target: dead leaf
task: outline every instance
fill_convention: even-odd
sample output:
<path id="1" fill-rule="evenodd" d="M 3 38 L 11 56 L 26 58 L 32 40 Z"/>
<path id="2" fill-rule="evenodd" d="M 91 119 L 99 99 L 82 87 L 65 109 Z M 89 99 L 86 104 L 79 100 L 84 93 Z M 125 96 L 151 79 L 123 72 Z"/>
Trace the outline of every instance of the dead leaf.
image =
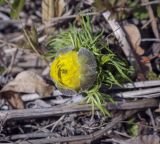
<path id="1" fill-rule="evenodd" d="M 43 0 L 42 3 L 42 17 L 43 23 L 45 21 L 49 21 L 50 19 L 54 17 L 54 0 Z"/>
<path id="2" fill-rule="evenodd" d="M 56 0 L 55 9 L 55 15 L 53 16 L 58 17 L 62 16 L 62 14 L 64 10 L 66 4 L 64 0 Z"/>
<path id="3" fill-rule="evenodd" d="M 106 10 L 107 10 L 111 11 L 112 7 L 111 3 L 109 2 L 111 1 L 105 0 L 95 0 L 93 3 L 93 5 L 96 9 L 98 12 L 102 12 Z"/>
<path id="4" fill-rule="evenodd" d="M 160 108 L 156 109 L 155 110 L 156 113 L 160 113 Z"/>
<path id="5" fill-rule="evenodd" d="M 140 55 L 144 54 L 144 50 L 140 47 L 141 39 L 141 35 L 137 27 L 133 24 L 128 24 L 122 27 L 124 28 L 124 29 L 127 34 L 129 40 L 131 44 L 131 45 L 134 49 L 137 54 Z"/>
<path id="6" fill-rule="evenodd" d="M 56 17 L 57 17 L 61 16 L 64 10 L 65 5 L 66 5 L 64 0 L 43 0 L 42 3 L 42 16 L 43 22 L 48 21 L 52 20 L 51 19 L 51 18 Z"/>
<path id="7" fill-rule="evenodd" d="M 23 93 L 36 93 L 40 95 L 41 97 L 45 97 L 50 95 L 50 94 L 53 90 L 53 86 L 51 86 L 47 84 L 46 83 L 39 75 L 32 71 L 24 71 L 20 73 L 19 73 L 14 80 L 9 82 L 8 84 L 4 86 L 0 92 L 1 93 L 12 91 L 12 92 Z"/>
<path id="8" fill-rule="evenodd" d="M 19 93 L 10 92 L 6 92 L 5 95 L 7 98 L 6 98 L 9 103 L 13 108 L 20 109 L 24 109 L 24 105 Z"/>
<path id="9" fill-rule="evenodd" d="M 1 89 L 0 93 L 1 97 L 5 99 L 10 103 L 13 108 L 21 109 L 25 107 L 24 106 L 23 102 L 21 98 L 22 93 L 36 93 L 41 97 L 45 97 L 50 95 L 50 94 L 53 90 L 53 86 L 48 85 L 39 75 L 32 71 L 24 71 L 20 73 L 19 73 L 13 81 L 11 81 Z"/>

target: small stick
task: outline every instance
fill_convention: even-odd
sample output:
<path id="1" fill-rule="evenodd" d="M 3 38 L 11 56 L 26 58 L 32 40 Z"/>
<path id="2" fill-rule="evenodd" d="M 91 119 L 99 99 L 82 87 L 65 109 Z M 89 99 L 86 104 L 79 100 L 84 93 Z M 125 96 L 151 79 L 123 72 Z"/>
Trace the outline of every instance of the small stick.
<path id="1" fill-rule="evenodd" d="M 130 98 L 150 98 L 148 99 L 153 98 L 160 97 L 160 93 L 156 93 L 154 94 L 150 94 L 138 95 L 127 97 Z"/>
<path id="2" fill-rule="evenodd" d="M 125 92 L 121 92 L 116 94 L 115 95 L 122 98 L 137 98 L 135 97 L 144 98 L 142 97 L 146 95 L 147 96 L 148 95 L 147 99 L 148 98 L 150 98 L 150 95 L 153 94 L 157 94 L 157 96 L 160 96 L 160 87 L 155 87 L 157 88 L 151 88 L 139 90 L 129 91 Z"/>
<path id="3" fill-rule="evenodd" d="M 123 86 L 121 87 L 126 88 L 144 88 L 149 87 L 160 86 L 160 80 L 151 80 L 149 81 L 144 81 L 129 83 L 123 84 Z"/>
<path id="4" fill-rule="evenodd" d="M 92 13 L 88 13 L 76 14 L 67 16 L 57 17 L 52 18 L 51 22 L 56 22 L 60 20 L 63 20 L 75 18 L 78 16 L 88 16 L 97 15 L 100 13 L 94 12 L 90 12 Z"/>
<path id="5" fill-rule="evenodd" d="M 141 28 L 141 29 L 145 29 L 151 22 L 153 20 L 148 20 Z"/>
<path id="6" fill-rule="evenodd" d="M 153 0 L 155 1 L 150 1 L 142 3 L 141 2 L 141 6 L 152 5 L 152 4 L 156 4 L 160 3 L 160 0 Z"/>
<path id="7" fill-rule="evenodd" d="M 155 123 L 155 119 L 152 112 L 150 108 L 148 108 L 146 112 L 146 115 L 147 113 L 150 118 L 155 134 L 157 132 L 157 128 Z"/>
<path id="8" fill-rule="evenodd" d="M 151 20 L 151 25 L 154 35 L 158 40 L 160 37 L 158 30 L 157 22 L 155 17 L 154 14 L 153 10 L 152 9 L 151 5 L 146 5 L 146 8 L 148 12 L 149 16 L 152 21 Z M 149 3 L 149 0 L 142 0 L 142 3 Z"/>
<path id="9" fill-rule="evenodd" d="M 5 121 L 14 120 L 20 120 L 38 118 L 47 117 L 60 115 L 72 113 L 81 112 L 85 112 L 90 111 L 92 110 L 92 106 L 88 104 L 78 105 L 73 104 L 69 106 L 54 106 L 50 108 L 36 109 L 22 109 L 16 110 L 0 111 L 0 120 L 6 119 L 5 120 Z M 158 107 L 159 103 L 159 101 L 155 99 L 146 99 L 144 100 L 140 100 L 128 102 L 124 103 L 125 102 L 115 102 L 115 104 L 111 103 L 106 104 L 106 109 L 111 110 L 129 110 L 138 109 L 142 109 L 150 107 Z M 96 107 L 95 110 L 98 110 Z"/>
<path id="10" fill-rule="evenodd" d="M 150 41 L 153 42 L 151 41 L 156 42 L 160 42 L 160 39 L 154 38 L 144 38 L 140 41 L 144 42 L 146 41 Z"/>

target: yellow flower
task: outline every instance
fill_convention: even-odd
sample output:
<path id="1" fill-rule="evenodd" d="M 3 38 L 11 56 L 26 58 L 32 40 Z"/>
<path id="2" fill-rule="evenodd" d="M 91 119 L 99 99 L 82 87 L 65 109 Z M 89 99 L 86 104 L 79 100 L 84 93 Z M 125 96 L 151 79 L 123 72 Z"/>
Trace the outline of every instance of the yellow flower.
<path id="1" fill-rule="evenodd" d="M 61 52 L 54 60 L 51 64 L 50 69 L 50 75 L 51 77 L 59 88 L 74 90 L 78 91 L 80 90 L 89 88 L 95 82 L 96 76 L 96 62 L 94 57 L 88 49 L 82 48 L 77 52 L 72 50 L 64 52 Z"/>

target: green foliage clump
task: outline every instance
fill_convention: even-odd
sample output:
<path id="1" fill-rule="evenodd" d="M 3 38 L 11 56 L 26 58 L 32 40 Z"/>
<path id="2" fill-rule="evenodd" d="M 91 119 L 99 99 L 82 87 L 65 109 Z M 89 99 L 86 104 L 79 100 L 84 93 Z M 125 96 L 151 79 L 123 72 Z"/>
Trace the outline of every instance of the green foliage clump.
<path id="1" fill-rule="evenodd" d="M 19 15 L 23 8 L 25 4 L 25 0 L 14 0 L 11 2 L 8 0 L 0 0 L 0 5 L 7 4 L 10 6 L 11 10 L 10 15 L 12 19 L 18 19 L 19 17 Z"/>
<path id="2" fill-rule="evenodd" d="M 127 125 L 128 130 L 127 128 L 127 130 L 130 135 L 134 137 L 138 136 L 139 130 L 139 125 L 136 121 L 135 118 L 130 118 L 132 119 L 128 120 Z"/>
<path id="3" fill-rule="evenodd" d="M 19 14 L 23 8 L 25 3 L 25 0 L 14 0 L 13 4 L 12 5 L 11 13 L 10 14 L 13 19 L 18 19 L 19 18 Z"/>
<path id="4" fill-rule="evenodd" d="M 94 87 L 84 92 L 86 95 L 86 102 L 92 104 L 94 110 L 94 106 L 96 106 L 104 113 L 102 114 L 107 114 L 109 115 L 108 111 L 104 108 L 103 104 L 105 103 L 106 99 L 113 101 L 111 97 L 108 95 L 101 92 L 100 89 L 102 85 L 106 85 L 109 89 L 110 88 L 114 85 L 116 85 L 121 86 L 121 82 L 127 81 L 131 81 L 128 77 L 128 76 L 131 72 L 125 62 L 119 59 L 116 54 L 111 51 L 106 43 L 102 40 L 103 30 L 100 34 L 95 34 L 93 33 L 93 29 L 90 23 L 89 17 L 87 17 L 86 20 L 83 17 L 82 20 L 81 28 L 77 28 L 74 26 L 70 26 L 69 30 L 67 31 L 63 31 L 49 42 L 50 51 L 49 52 L 47 56 L 53 59 L 60 48 L 72 47 L 77 51 L 81 48 L 86 48 L 88 49 L 95 55 L 97 63 L 97 71 L 98 73 L 97 80 Z"/>
<path id="5" fill-rule="evenodd" d="M 155 73 L 151 71 L 150 70 L 147 74 L 147 76 L 146 76 L 148 80 L 160 80 L 160 75 L 158 75 Z"/>

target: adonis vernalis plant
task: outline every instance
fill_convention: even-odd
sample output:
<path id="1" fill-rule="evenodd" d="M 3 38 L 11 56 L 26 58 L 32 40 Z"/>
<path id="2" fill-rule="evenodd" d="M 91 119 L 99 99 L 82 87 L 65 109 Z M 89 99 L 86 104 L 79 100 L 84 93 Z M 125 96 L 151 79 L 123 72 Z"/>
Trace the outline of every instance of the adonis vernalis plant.
<path id="1" fill-rule="evenodd" d="M 53 60 L 51 64 L 50 70 L 50 74 L 58 89 L 63 93 L 67 95 L 72 95 L 76 93 L 82 93 L 86 96 L 85 100 L 92 105 L 92 109 L 93 111 L 95 106 L 104 114 L 110 115 L 104 105 L 108 100 L 113 102 L 112 97 L 107 94 L 102 93 L 100 89 L 102 85 L 106 85 L 109 89 L 114 85 L 121 86 L 121 83 L 125 81 L 131 81 L 128 77 L 131 73 L 131 71 L 125 62 L 123 61 L 114 53 L 112 51 L 108 46 L 102 39 L 103 31 L 97 35 L 93 33 L 93 28 L 90 23 L 89 17 L 85 17 L 87 18 L 82 18 L 81 28 L 76 28 L 75 26 L 71 26 L 67 31 L 59 33 L 56 37 L 52 39 L 49 43 L 50 50 L 47 56 Z"/>

